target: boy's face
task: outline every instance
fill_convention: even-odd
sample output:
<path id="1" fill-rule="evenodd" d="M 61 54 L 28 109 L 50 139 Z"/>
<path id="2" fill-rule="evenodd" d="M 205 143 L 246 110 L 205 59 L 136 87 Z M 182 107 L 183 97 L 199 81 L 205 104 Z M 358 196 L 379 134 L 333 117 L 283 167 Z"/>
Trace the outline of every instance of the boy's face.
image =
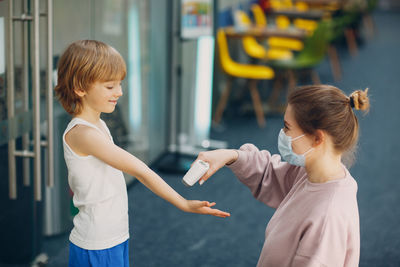
<path id="1" fill-rule="evenodd" d="M 79 91 L 78 95 L 82 98 L 83 104 L 83 109 L 89 109 L 100 113 L 104 112 L 105 113 L 110 113 L 114 111 L 116 105 L 119 98 L 123 95 L 121 85 L 121 81 L 117 80 L 118 81 L 96 82 L 92 84 L 90 88 L 86 91 Z"/>

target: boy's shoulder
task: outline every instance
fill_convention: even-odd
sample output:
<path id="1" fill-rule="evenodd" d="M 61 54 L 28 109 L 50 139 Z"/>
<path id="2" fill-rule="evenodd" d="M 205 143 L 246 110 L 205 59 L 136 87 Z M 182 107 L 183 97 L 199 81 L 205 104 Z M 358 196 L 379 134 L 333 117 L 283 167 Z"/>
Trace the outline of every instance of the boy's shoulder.
<path id="1" fill-rule="evenodd" d="M 104 143 L 106 142 L 106 138 L 104 138 L 100 132 L 94 128 L 87 125 L 78 124 L 71 128 L 65 135 L 65 141 L 72 150 L 76 153 L 81 156 L 85 156 L 90 155 Z"/>
<path id="2" fill-rule="evenodd" d="M 93 132 L 95 132 L 95 130 L 94 128 L 87 125 L 81 124 L 76 124 L 68 131 L 66 135 L 69 135 L 70 137 L 86 135 L 90 134 Z"/>
<path id="3" fill-rule="evenodd" d="M 77 124 L 73 127 L 66 133 L 65 138 L 68 143 L 72 142 L 73 143 L 79 143 L 82 141 L 86 141 L 96 139 L 96 137 L 100 134 L 97 130 L 92 127 L 82 124 Z"/>

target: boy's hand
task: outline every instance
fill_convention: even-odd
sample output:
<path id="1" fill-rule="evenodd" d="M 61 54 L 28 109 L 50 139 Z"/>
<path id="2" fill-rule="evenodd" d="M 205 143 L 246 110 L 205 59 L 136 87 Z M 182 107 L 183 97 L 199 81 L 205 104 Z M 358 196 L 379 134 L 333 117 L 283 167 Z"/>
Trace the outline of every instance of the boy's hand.
<path id="1" fill-rule="evenodd" d="M 236 161 L 238 157 L 238 153 L 236 150 L 230 149 L 217 149 L 219 150 L 208 151 L 199 153 L 199 157 L 195 160 L 202 160 L 209 163 L 209 169 L 203 176 L 199 181 L 200 185 L 202 184 L 211 176 L 218 170 L 228 164 L 230 164 Z"/>
<path id="2" fill-rule="evenodd" d="M 224 218 L 230 216 L 230 213 L 211 208 L 212 207 L 217 203 L 213 202 L 211 203 L 207 201 L 190 200 L 186 200 L 186 206 L 183 210 L 186 212 L 189 212 L 201 214 L 206 214 Z"/>

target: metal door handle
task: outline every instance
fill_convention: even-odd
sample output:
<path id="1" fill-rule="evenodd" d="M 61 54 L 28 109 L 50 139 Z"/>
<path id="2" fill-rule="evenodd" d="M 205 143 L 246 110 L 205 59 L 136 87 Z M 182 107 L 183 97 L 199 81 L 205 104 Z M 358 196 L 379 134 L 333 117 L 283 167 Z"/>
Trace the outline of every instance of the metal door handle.
<path id="1" fill-rule="evenodd" d="M 7 114 L 8 122 L 12 120 L 14 116 L 14 59 L 13 54 L 14 56 L 13 23 L 13 1 L 11 0 L 9 2 L 9 8 L 7 39 L 8 39 L 7 46 Z M 15 158 L 14 154 L 15 150 L 15 139 L 10 139 L 8 142 L 8 157 L 9 179 L 9 195 L 10 199 L 17 199 L 17 184 L 16 175 Z"/>
<path id="2" fill-rule="evenodd" d="M 46 105 L 48 117 L 47 141 L 42 142 L 40 132 L 40 67 L 39 24 L 40 15 L 39 4 L 39 0 L 32 0 L 32 16 L 26 15 L 26 9 L 21 17 L 14 17 L 13 10 L 13 0 L 9 0 L 9 5 L 7 55 L 7 101 L 8 119 L 11 123 L 15 116 L 14 93 L 15 82 L 14 65 L 14 29 L 13 25 L 14 21 L 21 21 L 24 23 L 27 21 L 32 21 L 32 48 L 31 52 L 32 70 L 33 131 L 33 152 L 28 151 L 29 145 L 29 141 L 26 134 L 23 138 L 23 151 L 16 151 L 15 142 L 15 138 L 10 138 L 8 145 L 9 175 L 9 196 L 12 200 L 17 198 L 17 189 L 16 166 L 15 157 L 34 157 L 34 199 L 40 202 L 42 198 L 41 181 L 41 145 L 47 146 L 48 154 L 48 173 L 47 186 L 52 187 L 54 184 L 53 117 L 53 88 L 52 81 L 53 61 L 52 30 L 52 19 L 53 15 L 52 8 L 52 0 L 47 0 L 47 18 L 47 59 L 46 96 Z M 23 50 L 24 70 L 26 70 L 28 62 L 26 57 L 27 53 L 26 24 L 23 27 Z M 25 170 L 30 167 L 27 159 L 24 159 L 24 185 L 29 185 L 29 171 Z M 27 96 L 28 92 L 27 85 L 24 89 L 25 97 L 25 110 L 28 106 L 28 100 Z M 24 85 L 26 85 L 28 75 L 24 73 Z"/>
<path id="3" fill-rule="evenodd" d="M 47 15 L 47 21 L 47 56 L 46 79 L 46 98 L 47 122 L 47 142 L 41 142 L 40 131 L 40 80 L 39 29 L 40 10 L 39 9 L 39 0 L 34 0 L 33 9 L 33 44 L 32 48 L 33 52 L 32 68 L 33 74 L 33 103 L 34 125 L 33 129 L 34 133 L 34 151 L 35 155 L 34 166 L 34 196 L 35 200 L 39 201 L 42 199 L 41 182 L 41 155 L 40 150 L 43 143 L 47 148 L 48 155 L 47 160 L 47 179 L 46 183 L 48 187 L 54 187 L 54 156 L 53 121 L 53 86 L 52 81 L 53 61 L 52 30 L 52 0 L 47 0 Z"/>
<path id="4" fill-rule="evenodd" d="M 33 108 L 33 131 L 34 149 L 33 149 L 35 157 L 34 158 L 34 198 L 36 201 L 40 201 L 42 197 L 41 182 L 41 160 L 40 119 L 40 65 L 39 48 L 39 20 L 40 16 L 39 11 L 39 0 L 33 0 L 32 17 L 33 17 L 32 24 L 33 33 L 32 38 L 32 94 Z"/>
<path id="5" fill-rule="evenodd" d="M 47 103 L 48 124 L 47 139 L 47 144 L 48 156 L 47 158 L 48 162 L 47 167 L 48 165 L 47 186 L 52 188 L 54 185 L 54 144 L 53 121 L 54 120 L 53 113 L 53 85 L 52 81 L 53 63 L 53 42 L 52 44 L 53 34 L 52 22 L 53 18 L 53 5 L 52 7 L 53 0 L 47 0 L 47 75 L 46 79 L 47 83 L 47 95 L 46 99 Z"/>
<path id="6" fill-rule="evenodd" d="M 29 28 L 28 26 L 29 20 L 32 20 L 32 17 L 27 15 L 28 13 L 28 3 L 24 0 L 22 4 L 22 9 L 23 13 L 21 17 L 22 24 L 22 46 L 23 52 L 22 50 L 23 57 L 22 55 L 23 60 L 22 67 L 22 81 L 23 99 L 23 103 L 24 111 L 27 112 L 29 111 L 29 70 L 28 66 L 29 62 L 28 39 L 29 35 L 28 32 Z M 24 155 L 23 164 L 23 182 L 24 186 L 30 186 L 30 159 Z M 22 138 L 22 144 L 24 152 L 28 152 L 30 139 L 29 133 L 25 133 Z M 18 20 L 18 18 L 14 18 L 14 20 Z"/>

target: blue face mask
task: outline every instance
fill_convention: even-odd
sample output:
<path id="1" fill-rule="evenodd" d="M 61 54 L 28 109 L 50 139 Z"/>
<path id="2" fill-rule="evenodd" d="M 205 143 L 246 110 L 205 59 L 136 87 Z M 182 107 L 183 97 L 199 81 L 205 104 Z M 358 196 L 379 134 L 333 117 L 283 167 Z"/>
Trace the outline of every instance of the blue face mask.
<path id="1" fill-rule="evenodd" d="M 314 149 L 312 148 L 308 150 L 308 151 L 303 154 L 299 155 L 293 152 L 292 147 L 292 142 L 306 135 L 303 135 L 305 134 L 299 136 L 292 139 L 291 137 L 286 135 L 283 130 L 282 128 L 281 130 L 278 139 L 278 148 L 282 158 L 287 162 L 290 164 L 303 167 L 305 166 L 305 155 Z"/>

